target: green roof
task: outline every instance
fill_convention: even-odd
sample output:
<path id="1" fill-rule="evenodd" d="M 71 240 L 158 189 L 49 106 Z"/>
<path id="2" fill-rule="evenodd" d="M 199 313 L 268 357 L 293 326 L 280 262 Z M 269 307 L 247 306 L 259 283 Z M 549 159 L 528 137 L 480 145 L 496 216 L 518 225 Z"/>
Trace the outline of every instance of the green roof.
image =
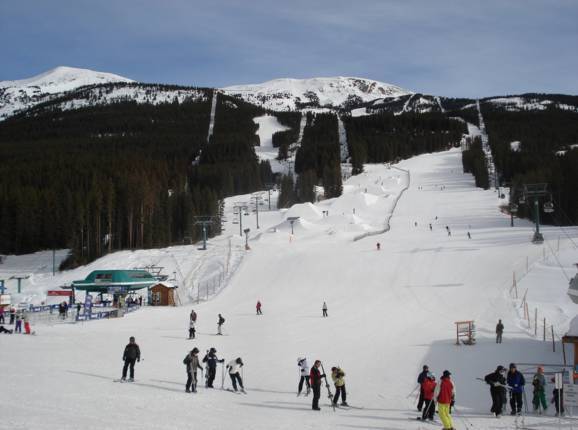
<path id="1" fill-rule="evenodd" d="M 121 287 L 128 290 L 135 290 L 148 287 L 157 283 L 157 279 L 147 271 L 143 270 L 99 270 L 91 272 L 84 280 L 73 281 L 72 286 L 79 290 L 95 292 L 107 292 L 110 287 Z"/>

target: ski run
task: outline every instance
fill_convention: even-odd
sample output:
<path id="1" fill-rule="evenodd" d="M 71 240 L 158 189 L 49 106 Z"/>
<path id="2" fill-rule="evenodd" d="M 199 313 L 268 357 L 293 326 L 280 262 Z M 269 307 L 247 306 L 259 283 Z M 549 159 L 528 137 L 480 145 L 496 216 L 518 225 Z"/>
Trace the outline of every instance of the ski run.
<path id="1" fill-rule="evenodd" d="M 514 228 L 499 206 L 504 203 L 494 190 L 475 189 L 473 177 L 463 173 L 459 149 L 407 159 L 394 166 L 367 165 L 363 173 L 346 180 L 342 197 L 282 210 L 260 206 L 258 230 L 254 213 L 243 217 L 243 228 L 251 228 L 247 251 L 232 209 L 236 202 L 250 202 L 251 195 L 226 199 L 224 234 L 208 242 L 208 252 L 189 246 L 116 253 L 73 271 L 51 275 L 51 252 L 36 256 L 8 257 L 0 267 L 0 278 L 24 268 L 31 276 L 17 300 L 39 302 L 47 290 L 87 275 L 91 270 L 162 264 L 175 276 L 181 305 L 176 307 L 144 307 L 121 318 L 73 323 L 32 324 L 37 336 L 0 334 L 0 428 L 5 429 L 277 429 L 418 429 L 443 428 L 437 413 L 433 423 L 418 421 L 416 379 L 426 364 L 438 383 L 447 369 L 455 388 L 455 405 L 452 411 L 454 429 L 571 428 L 577 424 L 572 418 L 555 419 L 550 376 L 555 367 L 546 367 L 546 413 L 532 414 L 532 380 L 538 364 L 562 364 L 560 341 L 555 350 L 529 327 L 520 305 L 524 291 L 532 313 L 535 307 L 551 323 L 558 338 L 565 334 L 577 309 L 567 296 L 568 276 L 576 273 L 578 229 L 543 226 L 544 245 L 532 245 L 533 224 L 516 218 Z M 482 379 L 500 365 L 506 367 L 515 362 L 526 380 L 525 393 L 529 414 L 511 417 L 508 403 L 500 420 L 492 417 L 490 387 Z M 311 375 L 317 359 L 327 375 L 320 382 L 319 411 L 312 410 L 314 390 L 306 396 L 306 381 L 297 396 L 301 375 Z M 476 345 L 456 345 L 454 321 L 475 320 Z M 197 392 L 186 393 L 187 368 L 182 358 L 198 348 Z M 217 358 L 212 389 L 205 386 L 205 357 L 213 347 Z M 126 360 L 134 360 L 134 383 L 118 384 Z M 236 370 L 248 395 L 232 395 L 231 369 Z M 346 389 L 346 407 L 340 398 L 334 411 L 328 396 L 336 394 L 336 385 Z M 188 339 L 191 309 L 197 314 L 195 339 Z M 500 318 L 504 326 L 502 344 L 496 344 L 495 327 Z M 125 349 L 132 335 L 139 347 L 139 355 Z M 260 127 L 279 128 L 270 118 L 262 118 Z M 518 300 L 511 290 L 514 272 L 517 279 Z M 200 289 L 213 278 L 218 288 Z M 307 358 L 307 371 L 298 366 L 299 358 Z M 218 314 L 225 318 L 218 335 Z M 288 217 L 300 217 L 291 224 Z"/>

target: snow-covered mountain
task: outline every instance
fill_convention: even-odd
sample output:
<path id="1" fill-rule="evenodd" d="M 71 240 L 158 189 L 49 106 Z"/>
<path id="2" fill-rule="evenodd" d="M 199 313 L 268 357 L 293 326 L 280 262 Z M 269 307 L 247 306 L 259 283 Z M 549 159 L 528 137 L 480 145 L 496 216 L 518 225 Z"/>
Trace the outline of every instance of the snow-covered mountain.
<path id="1" fill-rule="evenodd" d="M 45 102 L 61 94 L 84 86 L 108 83 L 129 83 L 135 81 L 118 75 L 90 70 L 61 66 L 27 79 L 7 81 L 0 81 L 0 120 L 4 119 L 19 111 L 27 109 L 39 103 Z"/>
<path id="2" fill-rule="evenodd" d="M 413 93 L 393 85 L 368 79 L 352 77 L 321 77 L 323 78 L 300 79 L 276 79 L 259 84 L 239 85 L 226 87 L 222 89 L 225 93 L 239 97 L 249 102 L 261 105 L 268 109 L 281 111 L 286 110 L 298 109 L 302 107 L 323 107 L 340 108 L 384 98 L 397 97 Z"/>

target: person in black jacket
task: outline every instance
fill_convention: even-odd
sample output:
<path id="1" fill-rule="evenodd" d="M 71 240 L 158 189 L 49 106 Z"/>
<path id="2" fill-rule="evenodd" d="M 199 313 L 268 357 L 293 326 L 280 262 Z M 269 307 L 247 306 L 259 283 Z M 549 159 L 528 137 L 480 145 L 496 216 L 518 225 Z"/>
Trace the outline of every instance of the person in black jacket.
<path id="1" fill-rule="evenodd" d="M 486 375 L 484 379 L 486 383 L 490 385 L 490 392 L 492 400 L 492 404 L 491 411 L 496 417 L 500 417 L 502 413 L 503 404 L 505 403 L 506 395 L 506 389 L 505 368 L 499 364 L 494 372 Z"/>
<path id="2" fill-rule="evenodd" d="M 496 343 L 502 343 L 502 335 L 504 330 L 504 326 L 501 320 L 501 318 L 498 322 L 498 323 L 496 326 Z"/>
<path id="3" fill-rule="evenodd" d="M 313 393 L 312 409 L 318 411 L 320 410 L 319 406 L 319 402 L 321 390 L 321 379 L 326 377 L 326 375 L 321 373 L 320 368 L 321 364 L 321 360 L 316 360 L 313 367 L 311 368 L 310 375 L 310 381 Z"/>
<path id="4" fill-rule="evenodd" d="M 124 351 L 123 358 L 124 364 L 122 374 L 122 381 L 126 380 L 127 371 L 130 366 L 130 376 L 129 381 L 134 381 L 134 367 L 136 361 L 140 362 L 140 349 L 138 345 L 137 345 L 133 336 L 131 336 L 129 340 L 129 344 L 127 344 Z"/>
<path id="5" fill-rule="evenodd" d="M 223 318 L 221 314 L 218 314 L 218 335 L 222 335 L 222 325 L 223 325 L 225 321 L 224 316 Z"/>
<path id="6" fill-rule="evenodd" d="M 220 359 L 216 356 L 216 352 L 217 352 L 215 348 L 211 348 L 204 357 L 202 361 L 207 364 L 207 369 L 208 367 L 206 386 L 209 388 L 214 388 L 213 383 L 216 376 L 216 371 L 217 363 L 224 363 L 224 359 Z"/>
<path id="7" fill-rule="evenodd" d="M 422 408 L 424 403 L 424 394 L 422 386 L 423 383 L 428 376 L 429 370 L 429 366 L 425 365 L 424 364 L 422 372 L 418 375 L 417 382 L 419 384 L 420 388 L 420 392 L 419 399 L 417 407 L 418 411 L 422 412 Z"/>

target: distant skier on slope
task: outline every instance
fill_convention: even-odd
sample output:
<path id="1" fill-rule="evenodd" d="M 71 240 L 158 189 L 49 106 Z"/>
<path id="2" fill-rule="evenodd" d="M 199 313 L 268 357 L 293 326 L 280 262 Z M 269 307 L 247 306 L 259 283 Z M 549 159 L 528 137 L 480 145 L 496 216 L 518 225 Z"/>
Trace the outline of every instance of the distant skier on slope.
<path id="1" fill-rule="evenodd" d="M 194 339 L 195 337 L 196 332 L 195 325 L 195 321 L 191 319 L 189 323 L 189 339 Z"/>
<path id="2" fill-rule="evenodd" d="M 256 306 L 256 314 L 258 315 L 262 315 L 262 313 L 261 309 L 262 305 L 260 301 L 258 299 Z"/>
<path id="3" fill-rule="evenodd" d="M 502 343 L 502 335 L 504 330 L 504 326 L 501 319 L 500 318 L 496 326 L 496 343 Z"/>
<path id="4" fill-rule="evenodd" d="M 451 372 L 444 370 L 439 387 L 439 393 L 437 397 L 438 405 L 438 412 L 445 430 L 454 430 L 453 423 L 450 413 L 450 405 L 454 403 L 455 394 L 453 382 L 451 380 Z"/>
<path id="5" fill-rule="evenodd" d="M 198 383 L 197 373 L 197 369 L 203 371 L 203 367 L 200 364 L 198 356 L 199 350 L 197 347 L 194 347 L 186 356 L 182 363 L 186 365 L 187 375 L 186 392 L 196 392 L 197 383 Z"/>
<path id="6" fill-rule="evenodd" d="M 335 394 L 333 398 L 333 405 L 336 406 L 340 396 L 341 396 L 341 406 L 348 406 L 346 399 L 346 391 L 344 378 L 345 374 L 343 370 L 337 367 L 332 367 L 332 372 L 331 376 L 335 386 L 336 390 Z"/>
<path id="7" fill-rule="evenodd" d="M 313 392 L 312 410 L 320 411 L 319 405 L 319 401 L 321 394 L 321 380 L 327 376 L 321 373 L 320 368 L 321 364 L 321 360 L 316 360 L 313 367 L 311 368 L 310 375 L 310 381 Z"/>
<path id="8" fill-rule="evenodd" d="M 507 376 L 507 385 L 511 387 L 510 393 L 510 397 L 511 415 L 521 414 L 523 403 L 523 394 L 525 382 L 524 376 L 519 372 L 518 372 L 515 364 L 511 363 L 509 366 L 509 370 Z"/>
<path id="9" fill-rule="evenodd" d="M 328 317 L 328 308 L 326 303 L 324 300 L 322 307 L 322 311 L 323 317 Z"/>
<path id="10" fill-rule="evenodd" d="M 423 392 L 423 401 L 424 399 L 423 412 L 421 418 L 424 422 L 427 419 L 433 422 L 435 411 L 435 391 L 437 384 L 435 380 L 435 376 L 432 372 L 428 372 L 426 377 L 421 384 L 421 389 Z"/>
<path id="11" fill-rule="evenodd" d="M 134 381 L 134 367 L 136 361 L 140 362 L 141 355 L 139 346 L 135 341 L 135 337 L 131 336 L 129 339 L 129 344 L 126 345 L 123 355 L 124 366 L 123 367 L 121 380 L 126 381 L 127 371 L 130 366 L 130 376 L 129 380 L 130 382 Z"/>
<path id="12" fill-rule="evenodd" d="M 216 371 L 217 363 L 224 363 L 224 359 L 218 359 L 217 354 L 216 356 L 217 351 L 214 347 L 209 350 L 205 356 L 202 361 L 207 364 L 208 371 L 207 375 L 207 388 L 214 388 L 213 383 L 216 376 Z"/>
<path id="13" fill-rule="evenodd" d="M 240 356 L 234 360 L 230 361 L 227 365 L 228 372 L 231 380 L 234 391 L 238 391 L 237 387 L 237 383 L 239 384 L 241 392 L 245 392 L 242 379 L 240 373 L 240 371 L 244 364 Z"/>
<path id="14" fill-rule="evenodd" d="M 311 390 L 310 379 L 309 371 L 310 371 L 307 361 L 306 357 L 301 358 L 301 357 L 297 359 L 297 363 L 300 369 L 300 380 L 298 386 L 298 390 L 297 397 L 301 394 L 304 382 L 306 383 L 306 395 L 310 395 L 309 394 Z"/>
<path id="15" fill-rule="evenodd" d="M 218 335 L 222 335 L 222 326 L 225 322 L 224 316 L 223 318 L 221 314 L 218 314 Z"/>
<path id="16" fill-rule="evenodd" d="M 506 399 L 506 388 L 505 369 L 502 365 L 498 365 L 495 371 L 485 376 L 484 379 L 485 382 L 490 385 L 490 392 L 492 400 L 491 412 L 495 415 L 496 418 L 500 418 L 502 414 L 502 409 Z"/>
<path id="17" fill-rule="evenodd" d="M 427 378 L 429 372 L 429 368 L 427 365 L 423 365 L 422 372 L 418 375 L 417 382 L 420 387 L 420 393 L 417 407 L 418 411 L 422 412 L 422 408 L 424 403 L 424 394 L 422 386 L 423 383 Z"/>
<path id="18" fill-rule="evenodd" d="M 191 310 L 190 317 L 190 321 L 192 321 L 196 323 L 197 319 L 197 313 L 193 310 Z"/>

